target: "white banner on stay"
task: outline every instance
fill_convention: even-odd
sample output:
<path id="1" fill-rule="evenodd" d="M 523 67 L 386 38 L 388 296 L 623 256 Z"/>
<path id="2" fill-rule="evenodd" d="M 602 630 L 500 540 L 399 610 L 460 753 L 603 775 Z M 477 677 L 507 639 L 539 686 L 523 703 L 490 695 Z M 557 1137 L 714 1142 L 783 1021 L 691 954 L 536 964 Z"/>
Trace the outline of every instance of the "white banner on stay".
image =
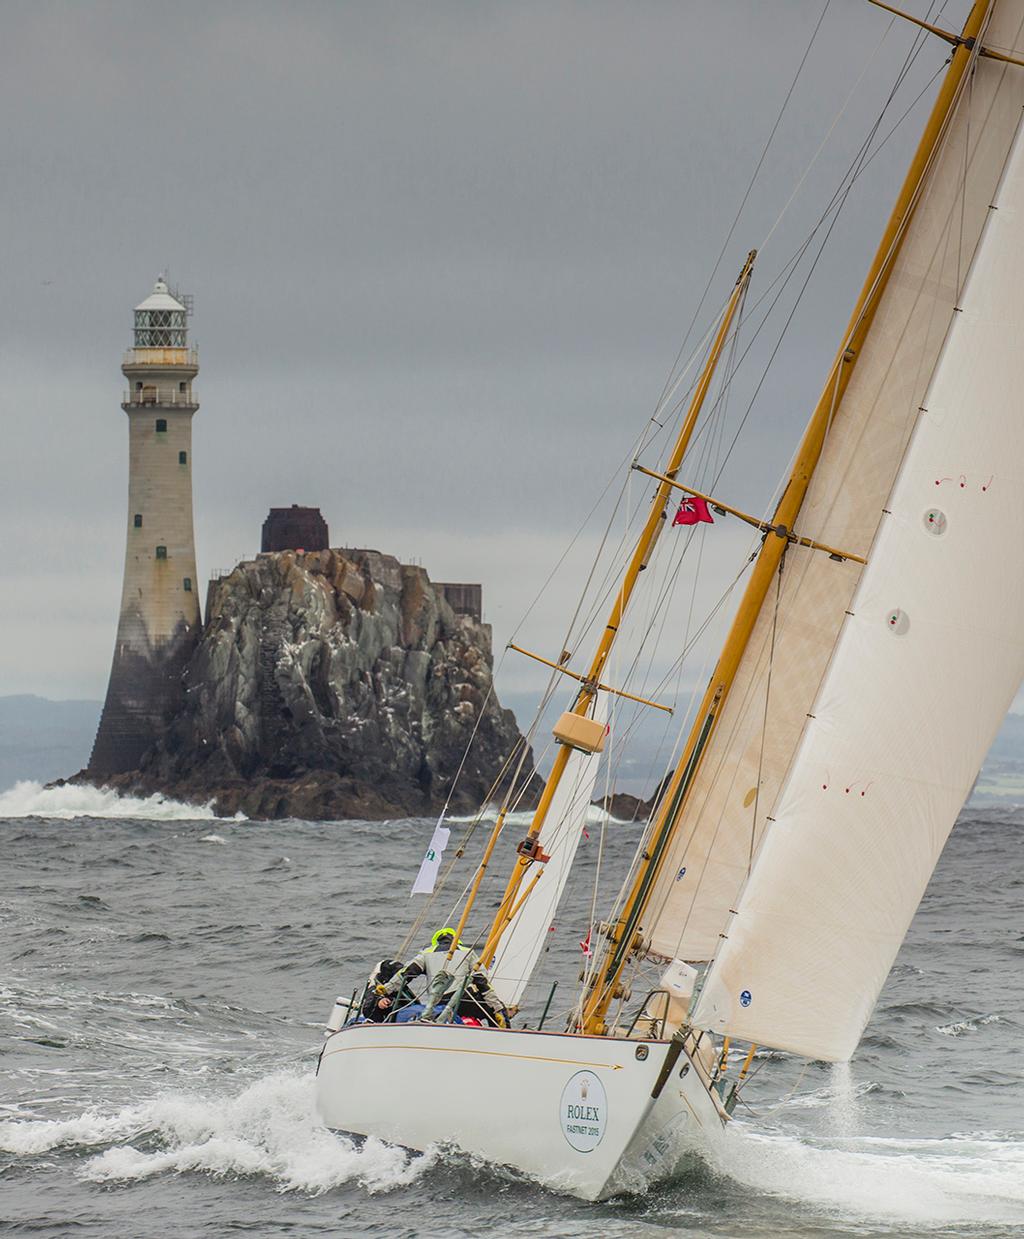
<path id="1" fill-rule="evenodd" d="M 450 835 L 450 829 L 441 825 L 443 818 L 437 823 L 411 891 L 411 895 L 433 892 L 437 876 Z"/>

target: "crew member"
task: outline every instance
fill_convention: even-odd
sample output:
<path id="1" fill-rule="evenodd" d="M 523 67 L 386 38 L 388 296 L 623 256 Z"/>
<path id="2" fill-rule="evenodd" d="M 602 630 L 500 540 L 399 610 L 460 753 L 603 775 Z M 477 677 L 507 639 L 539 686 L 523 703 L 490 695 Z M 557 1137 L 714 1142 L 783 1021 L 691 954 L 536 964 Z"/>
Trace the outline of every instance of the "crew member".
<path id="1" fill-rule="evenodd" d="M 393 960 L 381 960 L 371 973 L 365 988 L 360 1010 L 365 1020 L 372 1022 L 384 1022 L 392 1018 L 398 1011 L 416 1000 L 407 986 L 402 984 L 395 997 L 384 996 L 379 992 L 381 987 L 391 980 L 402 968 L 401 962 Z"/>
<path id="2" fill-rule="evenodd" d="M 385 984 L 377 988 L 382 997 L 390 997 L 399 993 L 406 981 L 421 975 L 427 978 L 427 988 L 423 997 L 424 1009 L 422 1021 L 449 1023 L 466 997 L 469 988 L 474 1008 L 479 1004 L 484 1005 L 492 1023 L 507 1027 L 508 1016 L 500 999 L 491 986 L 477 956 L 460 942 L 454 946 L 457 932 L 449 926 L 434 932 L 430 947 L 420 952 Z M 447 999 L 443 1010 L 435 1017 L 433 1008 L 443 999 Z"/>

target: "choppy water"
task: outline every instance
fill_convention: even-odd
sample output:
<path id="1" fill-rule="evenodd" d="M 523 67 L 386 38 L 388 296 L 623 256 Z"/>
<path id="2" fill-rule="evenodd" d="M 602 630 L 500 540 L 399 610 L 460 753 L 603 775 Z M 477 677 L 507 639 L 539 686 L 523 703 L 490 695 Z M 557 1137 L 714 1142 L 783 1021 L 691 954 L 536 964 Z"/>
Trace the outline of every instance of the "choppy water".
<path id="1" fill-rule="evenodd" d="M 0 904 L 3 1001 L 0 1026 L 0 1231 L 38 1236 L 312 1236 L 335 1235 L 754 1236 L 1011 1236 L 1024 1231 L 1024 1082 L 1020 1065 L 1024 1001 L 1024 813 L 1012 810 L 969 811 L 955 831 L 866 1036 L 849 1069 L 769 1061 L 747 1092 L 753 1110 L 734 1123 L 713 1163 L 641 1196 L 590 1206 L 442 1150 L 420 1159 L 372 1140 L 360 1147 L 321 1128 L 312 1110 L 312 1075 L 323 1020 L 335 993 L 349 988 L 396 938 L 396 919 L 432 823 L 259 824 L 191 819 L 173 804 L 76 802 L 73 788 L 49 794 L 26 785 L 0 799 Z M 570 915 L 556 936 L 547 973 L 576 971 L 579 930 Z M 610 826 L 608 882 L 613 884 L 636 829 Z M 596 857 L 595 830 L 579 868 L 584 891 Z"/>

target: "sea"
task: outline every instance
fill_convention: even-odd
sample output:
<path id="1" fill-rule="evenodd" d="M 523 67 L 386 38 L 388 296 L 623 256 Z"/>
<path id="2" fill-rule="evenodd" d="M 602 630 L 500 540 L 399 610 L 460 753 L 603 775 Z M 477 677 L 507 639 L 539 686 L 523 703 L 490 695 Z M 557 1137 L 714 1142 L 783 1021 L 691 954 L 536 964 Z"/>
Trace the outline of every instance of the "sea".
<path id="1" fill-rule="evenodd" d="M 994 1239 L 1024 1234 L 1024 810 L 1007 806 L 966 810 L 957 824 L 853 1062 L 840 1067 L 763 1054 L 722 1144 L 670 1181 L 604 1203 L 586 1204 L 448 1147 L 417 1155 L 371 1138 L 360 1142 L 325 1129 L 315 1114 L 312 1078 L 333 998 L 360 985 L 373 961 L 398 949 L 415 908 L 407 893 L 433 826 L 429 821 L 311 823 L 228 820 L 157 798 L 135 801 L 92 790 L 22 784 L 0 796 L 0 1234 L 41 1237 L 402 1236 L 714 1236 L 792 1239 L 833 1236 L 949 1236 Z M 590 825 L 567 903 L 551 934 L 534 1003 L 559 980 L 549 1021 L 570 1003 L 594 883 L 607 893 L 620 882 L 639 827 L 603 820 Z"/>

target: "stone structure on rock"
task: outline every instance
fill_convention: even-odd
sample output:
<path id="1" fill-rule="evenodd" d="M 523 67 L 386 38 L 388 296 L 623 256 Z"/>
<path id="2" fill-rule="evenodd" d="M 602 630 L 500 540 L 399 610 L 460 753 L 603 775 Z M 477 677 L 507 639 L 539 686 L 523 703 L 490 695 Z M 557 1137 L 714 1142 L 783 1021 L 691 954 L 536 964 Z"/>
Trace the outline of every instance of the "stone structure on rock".
<path id="1" fill-rule="evenodd" d="M 207 627 L 185 670 L 185 705 L 134 772 L 113 785 L 215 803 L 217 811 L 258 817 L 375 818 L 437 813 L 452 792 L 453 781 L 472 739 L 451 805 L 454 812 L 476 810 L 522 740 L 513 714 L 499 706 L 492 687 L 491 630 L 472 614 L 458 613 L 424 570 L 371 550 L 327 550 L 313 553 L 271 552 L 242 563 L 212 586 Z"/>
<path id="2" fill-rule="evenodd" d="M 456 614 L 472 617 L 477 623 L 482 623 L 482 588 L 480 584 L 458 583 L 437 583 L 436 587 L 442 592 L 446 600 Z"/>
<path id="3" fill-rule="evenodd" d="M 129 425 L 129 494 L 123 587 L 115 647 L 106 698 L 88 768 L 89 775 L 96 778 L 134 770 L 182 704 L 182 672 L 199 639 L 201 626 L 196 579 L 191 480 L 191 423 L 198 406 L 192 384 L 198 370 L 197 351 L 187 342 L 188 299 L 172 293 L 161 275 L 152 292 L 134 311 L 134 345 L 125 356 L 122 369 L 128 384 L 122 403 Z"/>
<path id="4" fill-rule="evenodd" d="M 290 550 L 315 551 L 326 550 L 329 546 L 329 536 L 328 527 L 319 508 L 303 507 L 294 504 L 287 508 L 271 508 L 262 528 L 261 537 L 261 552 L 274 552 Z"/>

